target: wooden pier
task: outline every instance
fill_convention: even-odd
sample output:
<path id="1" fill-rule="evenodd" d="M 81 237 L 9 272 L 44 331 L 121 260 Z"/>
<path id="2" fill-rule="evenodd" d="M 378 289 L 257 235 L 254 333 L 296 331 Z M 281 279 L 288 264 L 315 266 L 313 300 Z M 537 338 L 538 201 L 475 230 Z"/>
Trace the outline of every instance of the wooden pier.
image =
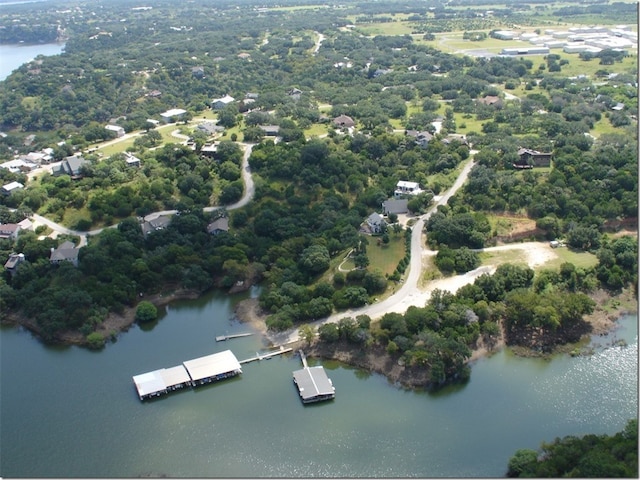
<path id="1" fill-rule="evenodd" d="M 253 333 L 243 333 L 239 334 L 225 335 L 220 336 L 216 336 L 216 338 L 215 338 L 217 342 L 224 341 L 231 339 L 249 336 L 253 335 Z"/>
<path id="2" fill-rule="evenodd" d="M 256 356 L 243 360 L 238 363 L 242 364 L 249 363 L 251 362 L 269 359 L 275 356 L 290 352 L 294 349 L 290 348 L 286 348 L 281 345 L 278 350 L 268 353 L 264 354 L 260 354 L 256 351 Z"/>

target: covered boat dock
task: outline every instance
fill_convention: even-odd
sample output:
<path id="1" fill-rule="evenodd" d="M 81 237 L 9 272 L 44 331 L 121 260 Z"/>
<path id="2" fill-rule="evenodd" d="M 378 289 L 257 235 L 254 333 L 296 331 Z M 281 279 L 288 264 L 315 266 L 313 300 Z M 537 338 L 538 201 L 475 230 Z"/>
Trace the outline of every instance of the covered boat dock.
<path id="1" fill-rule="evenodd" d="M 191 385 L 191 379 L 183 365 L 174 367 L 161 369 L 135 376 L 133 378 L 139 396 L 141 400 L 162 395 L 175 390 Z"/>
<path id="2" fill-rule="evenodd" d="M 202 385 L 208 383 L 237 375 L 242 373 L 241 366 L 234 354 L 229 349 L 222 352 L 206 356 L 183 362 L 184 367 L 187 371 L 191 379 L 192 386 Z"/>
<path id="3" fill-rule="evenodd" d="M 297 385 L 299 393 L 303 403 L 310 403 L 333 399 L 335 398 L 335 389 L 331 381 L 326 374 L 322 366 L 309 367 L 305 366 L 304 368 L 293 372 L 293 382 Z"/>
<path id="4" fill-rule="evenodd" d="M 188 386 L 194 387 L 242 374 L 241 366 L 236 357 L 229 349 L 222 352 L 186 361 L 181 365 L 169 368 L 164 368 L 132 377 L 141 401 L 153 397 L 157 397 Z"/>

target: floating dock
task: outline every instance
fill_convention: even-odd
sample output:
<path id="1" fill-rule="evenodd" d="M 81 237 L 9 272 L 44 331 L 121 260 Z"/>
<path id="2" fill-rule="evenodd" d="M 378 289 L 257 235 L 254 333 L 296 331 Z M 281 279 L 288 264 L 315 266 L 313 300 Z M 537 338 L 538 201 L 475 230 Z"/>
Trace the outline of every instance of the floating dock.
<path id="1" fill-rule="evenodd" d="M 215 338 L 217 342 L 224 341 L 231 339 L 249 336 L 253 335 L 253 333 L 244 333 L 240 334 L 234 334 L 230 335 L 216 336 L 216 338 Z"/>
<path id="2" fill-rule="evenodd" d="M 299 394 L 303 403 L 313 403 L 321 401 L 330 400 L 335 398 L 335 388 L 324 370 L 323 366 L 308 367 L 304 353 L 300 350 L 300 354 L 304 368 L 293 372 L 293 380 L 298 388 Z"/>
<path id="3" fill-rule="evenodd" d="M 188 386 L 194 387 L 232 377 L 242 373 L 240 364 L 235 356 L 230 350 L 186 361 L 181 365 L 165 369 L 161 369 L 138 375 L 132 377 L 141 401 L 148 398 L 157 397 Z"/>

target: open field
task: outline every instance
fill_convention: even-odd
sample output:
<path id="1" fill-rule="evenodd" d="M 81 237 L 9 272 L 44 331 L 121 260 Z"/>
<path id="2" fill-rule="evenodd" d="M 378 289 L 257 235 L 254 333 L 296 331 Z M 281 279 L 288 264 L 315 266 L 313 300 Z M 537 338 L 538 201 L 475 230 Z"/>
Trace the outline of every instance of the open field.
<path id="1" fill-rule="evenodd" d="M 566 262 L 574 264 L 578 268 L 586 269 L 597 265 L 598 261 L 597 257 L 591 253 L 582 251 L 578 251 L 565 247 L 560 247 L 554 250 L 558 258 L 545 264 L 543 268 L 554 269 L 559 269 L 560 265 Z"/>
<path id="2" fill-rule="evenodd" d="M 382 242 L 378 246 L 378 238 L 381 241 L 381 237 L 375 237 L 369 238 L 369 244 L 367 247 L 367 253 L 370 262 L 369 269 L 371 271 L 379 270 L 384 274 L 392 274 L 395 270 L 399 262 L 405 255 L 404 234 L 399 234 L 389 233 L 390 241 L 386 246 Z"/>

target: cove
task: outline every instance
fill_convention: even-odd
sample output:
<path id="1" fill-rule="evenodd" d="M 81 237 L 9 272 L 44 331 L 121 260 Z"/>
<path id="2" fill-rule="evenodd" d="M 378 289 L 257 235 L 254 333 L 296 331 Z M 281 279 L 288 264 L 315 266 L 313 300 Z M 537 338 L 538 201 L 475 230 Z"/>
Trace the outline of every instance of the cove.
<path id="1" fill-rule="evenodd" d="M 321 362 L 336 387 L 336 399 L 327 403 L 303 406 L 293 383 L 292 372 L 301 366 L 298 356 L 285 356 L 244 365 L 242 376 L 208 386 L 176 392 L 156 400 L 140 403 L 131 379 L 133 375 L 178 364 L 187 359 L 229 349 L 240 359 L 248 358 L 265 347 L 259 334 L 218 343 L 214 336 L 252 331 L 248 325 L 232 320 L 235 303 L 259 292 L 255 290 L 231 297 L 215 291 L 197 300 L 172 303 L 156 324 L 144 329 L 135 326 L 97 353 L 76 347 L 47 347 L 22 328 L 4 327 L 0 330 L 1 380 L 0 425 L 1 475 L 7 477 L 135 477 L 140 476 L 213 477 L 503 477 L 509 457 L 519 448 L 537 448 L 541 442 L 567 435 L 613 433 L 623 428 L 627 420 L 638 415 L 637 315 L 623 316 L 615 333 L 591 340 L 596 353 L 588 357 L 559 356 L 550 360 L 518 358 L 505 350 L 473 364 L 470 382 L 433 393 L 404 390 L 391 384 L 383 377 L 333 362 Z M 613 338 L 627 340 L 627 347 L 610 347 Z"/>
<path id="2" fill-rule="evenodd" d="M 17 45 L 0 44 L 0 81 L 5 79 L 16 69 L 25 63 L 30 61 L 39 55 L 47 56 L 61 54 L 64 48 L 64 43 L 51 43 L 47 44 L 43 44 L 25 45 L 21 44 Z"/>

